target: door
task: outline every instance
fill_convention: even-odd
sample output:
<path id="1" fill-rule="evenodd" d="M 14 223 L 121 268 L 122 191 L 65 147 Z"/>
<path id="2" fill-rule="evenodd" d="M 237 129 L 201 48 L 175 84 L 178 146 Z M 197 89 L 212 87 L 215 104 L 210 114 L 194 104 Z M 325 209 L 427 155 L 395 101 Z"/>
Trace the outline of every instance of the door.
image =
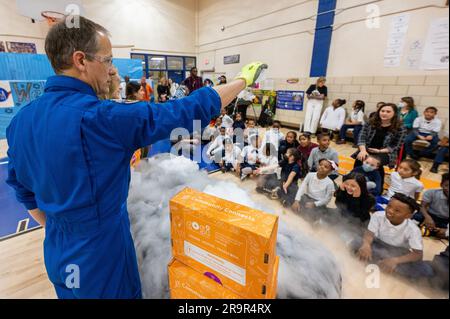
<path id="1" fill-rule="evenodd" d="M 182 80 L 183 82 L 185 78 L 184 79 L 183 71 L 179 70 L 175 71 L 176 70 L 169 70 L 168 73 L 168 78 L 173 80 L 172 81 L 175 83 L 181 84 Z"/>

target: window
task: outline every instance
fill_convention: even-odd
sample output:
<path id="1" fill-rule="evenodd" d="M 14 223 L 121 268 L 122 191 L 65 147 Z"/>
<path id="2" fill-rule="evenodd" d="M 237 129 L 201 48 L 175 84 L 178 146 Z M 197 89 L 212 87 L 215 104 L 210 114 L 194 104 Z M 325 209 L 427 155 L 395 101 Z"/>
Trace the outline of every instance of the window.
<path id="1" fill-rule="evenodd" d="M 165 70 L 166 68 L 166 58 L 163 56 L 149 56 L 149 69 L 152 70 Z"/>
<path id="2" fill-rule="evenodd" d="M 131 53 L 131 59 L 137 59 L 142 61 L 143 71 L 147 78 L 152 76 L 155 81 L 157 81 L 162 77 L 169 77 L 178 83 L 184 80 L 183 75 L 185 74 L 189 75 L 189 72 L 191 68 L 196 66 L 196 58 L 194 57 L 173 56 L 157 55 L 148 54 L 140 53 Z"/>
<path id="3" fill-rule="evenodd" d="M 185 66 L 186 70 L 190 70 L 191 68 L 196 67 L 196 58 L 190 57 L 186 57 L 185 60 Z"/>
<path id="4" fill-rule="evenodd" d="M 184 69 L 183 64 L 183 57 L 167 57 L 167 62 L 169 71 L 170 70 L 182 70 Z"/>

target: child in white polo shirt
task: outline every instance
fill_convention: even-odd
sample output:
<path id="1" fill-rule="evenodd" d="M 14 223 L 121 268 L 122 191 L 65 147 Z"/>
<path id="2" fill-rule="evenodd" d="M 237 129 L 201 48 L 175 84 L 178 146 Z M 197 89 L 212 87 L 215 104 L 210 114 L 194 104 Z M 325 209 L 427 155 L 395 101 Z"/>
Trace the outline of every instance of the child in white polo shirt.
<path id="1" fill-rule="evenodd" d="M 275 146 L 275 148 L 278 152 L 279 146 L 281 141 L 283 141 L 285 137 L 283 133 L 280 131 L 281 127 L 281 122 L 276 120 L 274 121 L 270 120 L 268 121 L 270 128 L 265 134 L 261 143 L 261 145 L 265 145 L 268 143 L 270 143 Z"/>
<path id="2" fill-rule="evenodd" d="M 391 183 L 386 194 L 382 196 L 377 196 L 377 203 L 376 210 L 384 210 L 385 206 L 389 201 L 392 196 L 396 193 L 401 193 L 416 200 L 418 200 L 419 197 L 424 188 L 423 183 L 419 180 L 422 172 L 421 169 L 421 165 L 416 161 L 412 159 L 406 159 L 399 164 L 398 171 L 391 174 Z"/>
<path id="3" fill-rule="evenodd" d="M 420 208 L 414 199 L 403 194 L 397 193 L 391 199 L 385 212 L 376 212 L 372 215 L 361 245 L 356 242 L 353 243 L 353 248 L 359 247 L 357 253 L 360 259 L 367 262 L 375 263 L 384 271 L 391 273 L 396 273 L 411 279 L 417 279 L 420 277 L 431 277 L 434 273 L 430 265 L 423 261 L 423 245 L 421 233 L 418 227 L 411 219 L 414 213 Z"/>
<path id="4" fill-rule="evenodd" d="M 335 189 L 334 183 L 328 176 L 338 167 L 333 161 L 326 159 L 320 159 L 317 171 L 307 174 L 299 189 L 295 198 L 295 201 L 292 207 L 294 211 L 298 211 L 308 219 L 313 221 L 317 221 L 327 213 L 327 206 L 333 196 Z"/>
<path id="5" fill-rule="evenodd" d="M 244 147 L 241 152 L 240 159 L 240 163 L 237 167 L 237 173 L 243 181 L 247 176 L 253 176 L 257 168 L 256 166 L 258 162 L 259 149 L 258 148 L 259 144 L 259 140 L 258 135 L 250 135 L 249 140 L 250 144 Z"/>
<path id="6" fill-rule="evenodd" d="M 222 152 L 222 160 L 219 165 L 220 166 L 223 173 L 231 171 L 236 171 L 237 169 L 237 165 L 239 165 L 239 158 L 241 153 L 241 149 L 235 144 L 233 142 L 232 138 L 231 138 L 226 137 L 224 141 L 224 148 Z"/>
<path id="7" fill-rule="evenodd" d="M 442 128 L 442 124 L 441 120 L 436 117 L 438 110 L 434 107 L 427 107 L 424 112 L 423 116 L 416 118 L 413 124 L 413 130 L 406 138 L 404 143 L 405 153 L 413 158 L 417 160 L 421 157 L 426 156 L 430 156 L 438 144 L 439 142 L 439 134 Z M 415 152 L 413 148 L 413 143 L 417 140 L 421 140 L 429 142 L 429 145 L 424 149 L 418 153 Z"/>

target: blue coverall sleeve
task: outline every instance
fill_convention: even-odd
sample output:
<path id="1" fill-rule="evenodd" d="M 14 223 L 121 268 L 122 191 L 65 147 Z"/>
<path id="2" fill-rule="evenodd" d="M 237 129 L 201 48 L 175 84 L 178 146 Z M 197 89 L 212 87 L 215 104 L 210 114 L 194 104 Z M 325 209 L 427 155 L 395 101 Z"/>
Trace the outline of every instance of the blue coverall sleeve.
<path id="1" fill-rule="evenodd" d="M 36 202 L 34 193 L 30 191 L 20 183 L 17 179 L 12 159 L 10 157 L 8 164 L 8 176 L 6 182 L 9 185 L 14 188 L 17 200 L 25 206 L 27 210 L 32 210 L 37 208 L 37 204 Z"/>
<path id="2" fill-rule="evenodd" d="M 183 128 L 193 132 L 194 120 L 200 120 L 202 128 L 208 125 L 212 117 L 219 115 L 222 103 L 220 97 L 216 91 L 210 88 L 203 88 L 193 92 L 190 96 L 176 100 L 172 100 L 162 104 L 154 104 L 146 102 L 141 102 L 129 104 L 113 103 L 102 111 L 107 120 L 108 125 L 120 143 L 130 150 L 134 150 L 154 143 L 158 141 L 169 137 L 173 129 L 178 128 Z"/>

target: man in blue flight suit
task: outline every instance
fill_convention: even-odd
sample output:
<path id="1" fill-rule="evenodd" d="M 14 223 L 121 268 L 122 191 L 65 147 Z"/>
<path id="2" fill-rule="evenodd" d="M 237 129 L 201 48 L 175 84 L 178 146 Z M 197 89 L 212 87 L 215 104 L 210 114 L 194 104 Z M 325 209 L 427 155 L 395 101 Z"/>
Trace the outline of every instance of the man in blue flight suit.
<path id="1" fill-rule="evenodd" d="M 222 106 L 228 105 L 237 94 L 248 85 L 252 85 L 266 65 L 259 63 L 248 64 L 234 82 L 224 86 L 200 89 L 187 98 L 168 102 L 161 108 L 147 102 L 138 102 L 131 105 L 99 100 L 96 96 L 108 92 L 112 61 L 112 50 L 106 29 L 87 19 L 79 16 L 79 28 L 66 25 L 64 21 L 53 26 L 46 38 L 45 49 L 56 75 L 47 80 L 44 95 L 23 108 L 13 119 L 7 130 L 9 165 L 9 174 L 7 183 L 15 189 L 17 198 L 37 221 L 45 227 L 44 255 L 47 272 L 59 298 L 141 298 L 141 286 L 126 204 L 130 178 L 130 161 L 134 150 L 168 137 L 173 129 L 181 127 L 193 131 L 193 120 L 201 120 L 206 127 L 212 117 L 219 114 Z"/>

